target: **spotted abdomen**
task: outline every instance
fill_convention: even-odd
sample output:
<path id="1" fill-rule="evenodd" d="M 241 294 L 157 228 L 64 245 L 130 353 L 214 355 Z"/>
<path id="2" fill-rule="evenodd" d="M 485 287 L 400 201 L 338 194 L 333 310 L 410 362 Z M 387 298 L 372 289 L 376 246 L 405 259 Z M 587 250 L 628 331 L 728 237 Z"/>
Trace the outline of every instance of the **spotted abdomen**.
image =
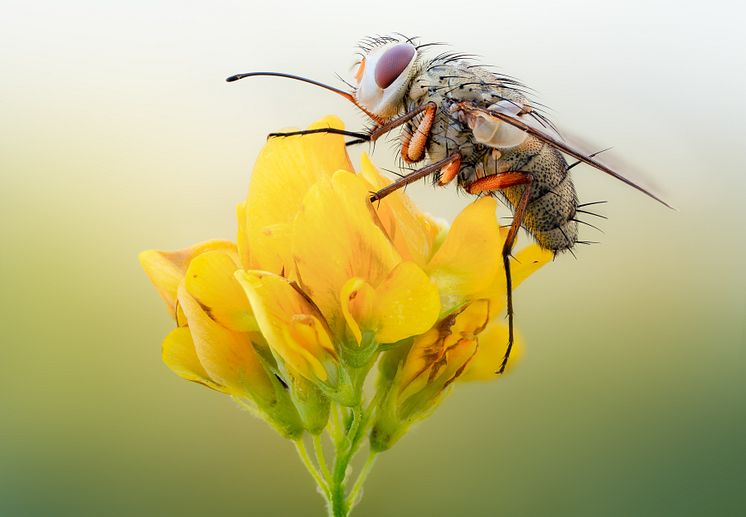
<path id="1" fill-rule="evenodd" d="M 501 172 L 516 171 L 530 173 L 533 178 L 529 200 L 522 225 L 536 240 L 540 246 L 554 252 L 558 252 L 572 248 L 576 243 L 578 235 L 578 224 L 575 219 L 577 207 L 577 198 L 574 186 L 570 177 L 566 160 L 557 150 L 533 137 L 529 137 L 517 147 L 505 150 L 498 156 L 492 152 L 487 152 L 482 163 L 483 174 L 492 174 Z M 508 188 L 500 193 L 509 204 L 515 207 L 520 199 L 525 187 L 522 185 Z M 477 177 L 481 173 L 477 169 Z"/>

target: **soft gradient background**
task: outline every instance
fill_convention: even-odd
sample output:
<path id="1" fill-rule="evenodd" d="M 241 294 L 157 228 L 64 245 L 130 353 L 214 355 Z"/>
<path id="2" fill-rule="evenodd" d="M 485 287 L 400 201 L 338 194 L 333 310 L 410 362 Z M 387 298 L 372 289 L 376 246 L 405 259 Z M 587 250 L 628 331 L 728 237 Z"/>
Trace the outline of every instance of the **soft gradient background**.
<path id="1" fill-rule="evenodd" d="M 135 259 L 140 249 L 182 247 L 207 238 L 235 236 L 234 207 L 244 194 L 253 162 L 269 130 L 306 124 L 327 113 L 338 113 L 355 129 L 363 122 L 353 108 L 329 93 L 289 81 L 261 79 L 228 85 L 222 80 L 232 73 L 262 69 L 290 71 L 336 84 L 335 71 L 348 78 L 354 43 L 364 35 L 398 30 L 480 55 L 536 88 L 560 125 L 606 147 L 642 173 L 679 211 L 669 211 L 627 187 L 583 166 L 573 171 L 583 201 L 607 199 L 604 236 L 584 227 L 582 237 L 603 242 L 550 264 L 517 292 L 518 323 L 529 344 L 522 362 L 511 376 L 490 384 L 461 386 L 433 417 L 379 459 L 356 515 L 576 515 L 736 515 L 746 507 L 746 329 L 744 103 L 744 7 L 736 1 L 494 2 L 168 2 L 4 1 L 0 23 L 0 108 L 2 316 L 0 371 L 0 515 L 323 515 L 322 502 L 289 443 L 215 393 L 179 379 L 160 362 L 160 341 L 173 324 Z M 408 191 L 431 213 L 451 219 L 469 199 L 420 184 Z M 381 166 L 392 166 L 392 151 L 379 143 L 373 157 Z"/>

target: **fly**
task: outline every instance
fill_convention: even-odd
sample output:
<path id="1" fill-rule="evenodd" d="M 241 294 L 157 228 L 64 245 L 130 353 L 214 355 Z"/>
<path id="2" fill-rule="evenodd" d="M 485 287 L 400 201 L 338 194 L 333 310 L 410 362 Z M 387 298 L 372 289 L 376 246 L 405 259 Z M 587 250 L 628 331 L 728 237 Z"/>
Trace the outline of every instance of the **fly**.
<path id="1" fill-rule="evenodd" d="M 269 134 L 274 137 L 328 132 L 353 137 L 348 145 L 374 141 L 400 127 L 400 157 L 406 164 L 422 165 L 370 196 L 373 202 L 419 179 L 432 176 L 436 185 L 445 186 L 455 181 L 458 187 L 473 195 L 499 195 L 513 209 L 513 218 L 502 251 L 506 284 L 509 333 L 507 348 L 496 373 L 504 373 L 514 343 L 512 288 L 510 258 L 519 228 L 523 227 L 541 247 L 555 253 L 572 250 L 579 242 L 577 214 L 585 212 L 579 203 L 569 170 L 578 163 L 585 163 L 625 183 L 670 208 L 666 202 L 596 159 L 595 154 L 589 154 L 565 143 L 537 104 L 530 101 L 523 85 L 511 77 L 493 72 L 473 62 L 468 54 L 446 53 L 427 58 L 425 48 L 436 44 L 417 44 L 417 38 L 387 36 L 364 39 L 361 43 L 352 91 L 348 92 L 307 78 L 279 72 L 254 72 L 228 77 L 229 82 L 256 76 L 273 76 L 294 79 L 324 88 L 344 97 L 367 115 L 374 125 L 368 132 L 357 132 L 328 128 Z M 569 165 L 564 155 L 578 161 Z"/>

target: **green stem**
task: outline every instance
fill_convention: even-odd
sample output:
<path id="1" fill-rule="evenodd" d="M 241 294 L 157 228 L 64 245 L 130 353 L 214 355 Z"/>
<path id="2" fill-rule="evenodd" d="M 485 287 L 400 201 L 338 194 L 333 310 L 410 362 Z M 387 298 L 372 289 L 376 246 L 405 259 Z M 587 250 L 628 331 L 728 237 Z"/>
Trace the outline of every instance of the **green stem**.
<path id="1" fill-rule="evenodd" d="M 357 449 L 360 443 L 360 439 L 364 433 L 360 431 L 365 429 L 363 411 L 361 406 L 352 407 L 352 413 L 353 419 L 349 429 L 344 438 L 338 446 L 337 453 L 330 483 L 330 493 L 329 504 L 330 516 L 335 517 L 347 517 L 350 509 L 345 493 L 345 480 L 349 463 Z"/>
<path id="2" fill-rule="evenodd" d="M 321 468 L 321 472 L 328 483 L 331 478 L 331 474 L 328 468 L 327 462 L 324 455 L 323 446 L 321 439 L 321 435 L 314 435 L 312 439 L 317 462 Z"/>
<path id="3" fill-rule="evenodd" d="M 347 499 L 347 505 L 351 510 L 357 503 L 360 496 L 360 491 L 366 479 L 374 464 L 377 457 L 377 452 L 372 450 L 371 450 L 367 459 L 353 486 Z"/>
<path id="4" fill-rule="evenodd" d="M 299 455 L 306 468 L 325 497 L 329 499 L 330 495 L 330 491 L 328 483 L 323 478 L 316 468 L 307 451 L 303 438 L 302 437 L 294 442 Z"/>
<path id="5" fill-rule="evenodd" d="M 339 444 L 343 437 L 343 433 L 344 433 L 342 420 L 339 407 L 336 403 L 332 403 L 330 413 L 329 424 L 327 428 L 327 431 L 335 447 Z"/>

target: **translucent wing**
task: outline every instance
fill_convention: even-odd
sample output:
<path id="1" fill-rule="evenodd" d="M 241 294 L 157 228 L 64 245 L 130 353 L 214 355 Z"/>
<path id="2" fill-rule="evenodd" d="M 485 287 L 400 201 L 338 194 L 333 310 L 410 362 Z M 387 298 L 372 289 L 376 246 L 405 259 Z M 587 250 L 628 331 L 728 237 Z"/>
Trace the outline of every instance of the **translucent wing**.
<path id="1" fill-rule="evenodd" d="M 673 208 L 659 197 L 634 182 L 590 155 L 565 142 L 549 129 L 536 127 L 507 112 L 481 108 L 469 102 L 461 102 L 458 107 L 468 114 L 478 114 L 498 119 L 552 146 L 560 151 L 605 173 L 636 189 L 669 208 Z"/>

